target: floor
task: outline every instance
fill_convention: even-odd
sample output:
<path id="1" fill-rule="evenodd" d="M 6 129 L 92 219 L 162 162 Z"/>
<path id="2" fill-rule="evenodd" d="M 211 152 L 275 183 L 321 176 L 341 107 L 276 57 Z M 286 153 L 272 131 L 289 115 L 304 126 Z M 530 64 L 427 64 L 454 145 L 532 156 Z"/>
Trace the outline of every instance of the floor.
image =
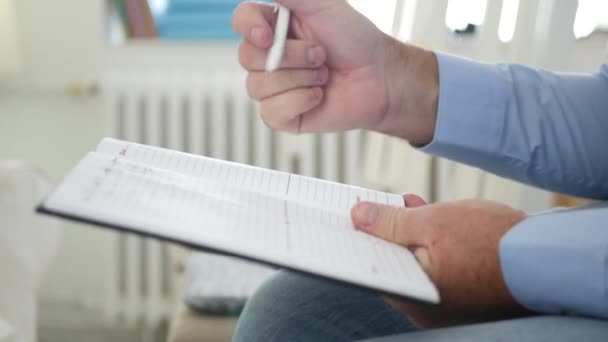
<path id="1" fill-rule="evenodd" d="M 148 342 L 158 342 L 166 340 L 166 327 L 160 327 L 153 333 L 145 334 L 141 328 L 137 326 L 131 326 L 111 325 L 105 324 L 100 314 L 88 311 L 78 307 L 47 303 L 42 303 L 39 308 L 38 337 L 39 342 L 59 342 L 72 341 L 95 342 L 131 342 L 135 341 Z"/>

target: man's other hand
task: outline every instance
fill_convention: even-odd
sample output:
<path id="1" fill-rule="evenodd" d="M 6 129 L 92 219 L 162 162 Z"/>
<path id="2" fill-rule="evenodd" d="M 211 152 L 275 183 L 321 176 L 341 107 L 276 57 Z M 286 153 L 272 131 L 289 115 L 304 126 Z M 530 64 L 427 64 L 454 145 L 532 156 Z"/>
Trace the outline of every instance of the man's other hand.
<path id="1" fill-rule="evenodd" d="M 427 205 L 418 196 L 405 197 L 407 208 L 400 208 L 361 202 L 352 209 L 352 219 L 358 229 L 408 248 L 413 251 L 422 266 L 439 289 L 442 301 L 440 305 L 436 307 L 417 304 L 401 300 L 388 299 L 390 304 L 407 315 L 413 323 L 423 328 L 431 328 L 488 321 L 524 315 L 529 313 L 514 300 L 507 288 L 502 275 L 499 258 L 499 242 L 502 236 L 518 223 L 525 219 L 526 215 L 522 212 L 494 202 L 479 200 L 467 200 Z"/>

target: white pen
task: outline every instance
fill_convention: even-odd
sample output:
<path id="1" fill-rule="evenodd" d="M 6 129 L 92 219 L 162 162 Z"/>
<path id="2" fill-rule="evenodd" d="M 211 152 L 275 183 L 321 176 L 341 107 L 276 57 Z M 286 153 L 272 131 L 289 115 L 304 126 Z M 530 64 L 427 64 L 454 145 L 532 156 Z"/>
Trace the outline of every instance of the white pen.
<path id="1" fill-rule="evenodd" d="M 287 38 L 290 18 L 290 11 L 282 5 L 276 4 L 278 8 L 278 16 L 275 29 L 273 44 L 269 52 L 266 64 L 266 72 L 273 72 L 279 68 L 283 56 Z"/>

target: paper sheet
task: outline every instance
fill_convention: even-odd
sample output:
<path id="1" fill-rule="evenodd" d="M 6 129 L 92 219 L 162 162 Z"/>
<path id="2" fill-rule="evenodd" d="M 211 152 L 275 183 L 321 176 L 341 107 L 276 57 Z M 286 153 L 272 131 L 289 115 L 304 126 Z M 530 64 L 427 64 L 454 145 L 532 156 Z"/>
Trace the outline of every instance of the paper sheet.
<path id="1" fill-rule="evenodd" d="M 350 210 L 357 201 L 371 201 L 393 205 L 404 205 L 401 196 L 264 169 L 109 139 L 105 139 L 95 151 L 86 156 L 43 205 L 45 210 L 107 225 L 121 227 L 144 234 L 165 238 L 352 283 L 390 293 L 435 303 L 439 300 L 437 291 L 411 254 L 407 249 L 376 238 L 356 230 L 350 219 Z"/>

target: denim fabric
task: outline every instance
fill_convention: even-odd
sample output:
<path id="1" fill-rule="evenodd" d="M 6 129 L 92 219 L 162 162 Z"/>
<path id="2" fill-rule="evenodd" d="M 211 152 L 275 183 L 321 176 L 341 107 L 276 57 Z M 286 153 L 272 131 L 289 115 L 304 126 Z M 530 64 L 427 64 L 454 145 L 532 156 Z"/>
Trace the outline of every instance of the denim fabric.
<path id="1" fill-rule="evenodd" d="M 465 342 L 473 341 L 496 342 L 534 342 L 599 341 L 606 341 L 608 337 L 608 321 L 579 317 L 557 316 L 538 316 L 529 318 L 510 320 L 466 326 L 434 330 L 367 340 L 364 342 L 448 342 Z"/>
<path id="2" fill-rule="evenodd" d="M 439 341 L 542 341 L 605 341 L 608 337 L 608 322 L 577 317 L 557 316 L 542 316 L 459 327 L 422 331 L 418 330 L 411 325 L 406 318 L 385 303 L 380 295 L 343 284 L 291 272 L 280 272 L 261 287 L 246 305 L 238 324 L 234 338 L 234 342 L 313 341 L 351 341 L 367 339 L 378 342 L 412 341 L 416 342 Z"/>
<path id="3" fill-rule="evenodd" d="M 262 286 L 248 302 L 245 307 L 238 324 L 234 340 L 239 342 L 306 341 L 345 341 L 397 334 L 415 330 L 405 317 L 385 303 L 380 295 L 351 286 L 291 272 L 280 272 Z"/>

